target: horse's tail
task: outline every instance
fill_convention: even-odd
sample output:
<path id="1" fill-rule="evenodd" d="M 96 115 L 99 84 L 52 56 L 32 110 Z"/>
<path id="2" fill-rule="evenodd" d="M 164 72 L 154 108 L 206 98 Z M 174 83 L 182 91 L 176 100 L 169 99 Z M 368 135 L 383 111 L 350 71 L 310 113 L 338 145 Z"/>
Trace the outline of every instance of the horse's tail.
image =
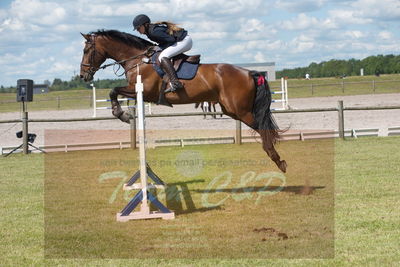
<path id="1" fill-rule="evenodd" d="M 253 129 L 259 132 L 262 138 L 266 138 L 269 142 L 270 141 L 274 144 L 279 140 L 281 131 L 277 125 L 274 119 L 270 109 L 271 102 L 272 98 L 268 83 L 262 74 L 255 71 L 251 71 L 250 74 L 253 78 L 255 85 L 256 92 L 252 111 L 255 121 Z"/>

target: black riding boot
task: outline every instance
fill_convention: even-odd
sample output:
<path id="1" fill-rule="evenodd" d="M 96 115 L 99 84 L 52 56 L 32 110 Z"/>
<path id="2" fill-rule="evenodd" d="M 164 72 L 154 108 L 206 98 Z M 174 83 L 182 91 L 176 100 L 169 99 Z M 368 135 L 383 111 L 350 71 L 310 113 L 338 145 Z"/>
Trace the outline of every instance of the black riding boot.
<path id="1" fill-rule="evenodd" d="M 170 80 L 170 83 L 171 87 L 170 91 L 173 92 L 180 89 L 183 89 L 183 85 L 178 79 L 171 61 L 167 57 L 163 57 L 160 62 L 161 62 L 160 66 L 165 72 L 168 76 Z"/>

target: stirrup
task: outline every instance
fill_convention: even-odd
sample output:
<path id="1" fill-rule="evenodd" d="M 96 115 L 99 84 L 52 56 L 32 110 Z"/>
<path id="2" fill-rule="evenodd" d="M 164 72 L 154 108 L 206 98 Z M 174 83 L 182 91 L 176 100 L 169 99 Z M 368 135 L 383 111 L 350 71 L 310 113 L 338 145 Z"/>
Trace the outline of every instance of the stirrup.
<path id="1" fill-rule="evenodd" d="M 170 84 L 169 88 L 164 91 L 164 93 L 175 92 L 177 91 L 177 88 L 172 85 L 172 83 L 168 83 Z"/>
<path id="2" fill-rule="evenodd" d="M 178 89 L 176 85 L 175 87 L 172 82 L 169 82 L 169 86 L 170 84 L 169 88 L 164 91 L 164 93 L 173 92 L 175 92 L 179 89 L 183 89 L 183 85 L 182 83 L 178 81 L 181 85 L 181 87 L 180 85 Z"/>

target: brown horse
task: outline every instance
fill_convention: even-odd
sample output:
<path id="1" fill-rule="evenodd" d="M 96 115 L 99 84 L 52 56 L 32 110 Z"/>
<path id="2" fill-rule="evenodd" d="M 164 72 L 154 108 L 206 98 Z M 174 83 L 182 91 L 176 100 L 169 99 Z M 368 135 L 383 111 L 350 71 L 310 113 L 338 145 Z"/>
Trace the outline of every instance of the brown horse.
<path id="1" fill-rule="evenodd" d="M 263 148 L 282 172 L 286 172 L 287 163 L 281 159 L 274 146 L 279 137 L 279 130 L 270 111 L 271 95 L 268 84 L 258 73 L 254 72 L 228 64 L 201 64 L 195 77 L 191 80 L 182 80 L 185 89 L 165 94 L 166 100 L 172 104 L 181 104 L 196 103 L 206 101 L 215 101 L 219 103 L 224 114 L 241 121 L 259 133 L 262 139 Z M 92 81 L 94 74 L 100 69 L 114 64 L 100 66 L 109 57 L 117 62 L 113 63 L 123 67 L 128 84 L 124 87 L 117 87 L 111 90 L 110 95 L 113 115 L 125 122 L 129 122 L 129 113 L 122 110 L 117 100 L 118 95 L 135 98 L 135 91 L 136 75 L 140 72 L 144 86 L 144 100 L 148 102 L 158 102 L 162 80 L 150 64 L 145 63 L 149 58 L 149 53 L 155 45 L 137 36 L 113 30 L 103 30 L 83 35 L 86 40 L 81 66 L 80 76 L 86 81 Z"/>

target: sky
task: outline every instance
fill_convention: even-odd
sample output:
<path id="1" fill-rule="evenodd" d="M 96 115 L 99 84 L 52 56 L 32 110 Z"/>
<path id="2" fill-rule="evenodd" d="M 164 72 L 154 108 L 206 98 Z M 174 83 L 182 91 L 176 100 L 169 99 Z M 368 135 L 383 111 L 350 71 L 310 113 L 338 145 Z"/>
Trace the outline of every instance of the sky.
<path id="1" fill-rule="evenodd" d="M 42 83 L 46 80 L 51 82 L 56 78 L 69 81 L 74 75 L 78 75 L 83 52 L 84 40 L 80 33 L 86 33 L 100 29 L 114 29 L 145 37 L 132 30 L 132 21 L 135 16 L 142 13 L 147 14 L 153 21 L 168 20 L 177 23 L 188 31 L 194 42 L 192 50 L 187 54 L 202 54 L 202 63 L 216 63 L 220 62 L 236 64 L 268 62 L 275 62 L 277 70 L 288 68 L 308 66 L 312 62 L 319 62 L 334 59 L 361 59 L 371 55 L 400 54 L 400 0 L 359 0 L 353 1 L 339 0 L 156 0 L 28 0 L 0 0 L 0 86 L 15 86 L 18 79 L 31 79 L 38 83 Z M 94 79 L 117 78 L 111 69 L 99 70 Z"/>

